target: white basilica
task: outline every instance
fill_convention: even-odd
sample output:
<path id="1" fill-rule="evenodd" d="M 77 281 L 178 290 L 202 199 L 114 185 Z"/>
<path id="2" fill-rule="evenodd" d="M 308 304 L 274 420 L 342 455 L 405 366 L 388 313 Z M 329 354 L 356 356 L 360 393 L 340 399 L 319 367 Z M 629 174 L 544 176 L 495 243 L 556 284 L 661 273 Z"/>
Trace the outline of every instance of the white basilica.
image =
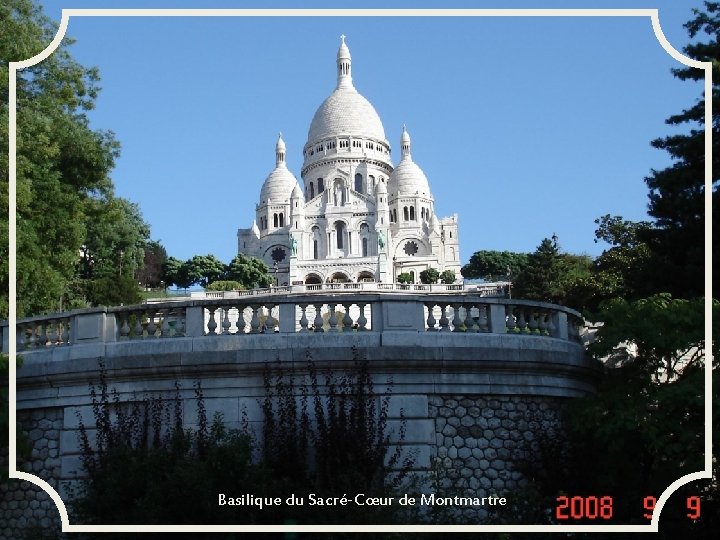
<path id="1" fill-rule="evenodd" d="M 391 150 L 381 121 L 373 106 L 353 87 L 350 53 L 343 35 L 337 58 L 337 87 L 320 106 L 312 119 L 303 153 L 302 188 L 285 163 L 286 147 L 281 135 L 276 143 L 276 166 L 262 185 L 252 228 L 238 230 L 238 252 L 260 258 L 275 272 L 278 284 L 375 281 L 387 283 L 395 282 L 400 273 L 409 273 L 417 283 L 420 272 L 431 267 L 439 271 L 452 270 L 460 280 L 460 269 L 457 215 L 440 219 L 435 216 L 434 201 L 426 176 L 412 158 L 410 137 L 404 127 L 401 137 L 401 161 L 395 168 L 390 160 Z"/>

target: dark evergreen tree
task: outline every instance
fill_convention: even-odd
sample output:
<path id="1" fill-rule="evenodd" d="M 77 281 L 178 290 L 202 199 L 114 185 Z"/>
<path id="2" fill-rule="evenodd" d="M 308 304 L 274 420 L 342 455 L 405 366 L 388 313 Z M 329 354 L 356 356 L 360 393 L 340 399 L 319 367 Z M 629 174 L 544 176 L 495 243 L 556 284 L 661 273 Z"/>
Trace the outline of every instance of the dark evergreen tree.
<path id="1" fill-rule="evenodd" d="M 664 170 L 653 170 L 646 181 L 650 191 L 649 214 L 656 219 L 656 227 L 646 230 L 643 235 L 654 255 L 656 290 L 669 292 L 678 297 L 686 298 L 704 295 L 704 260 L 705 220 L 714 216 L 706 216 L 704 208 L 705 186 L 705 100 L 708 96 L 703 96 L 691 107 L 667 119 L 667 123 L 674 126 L 691 125 L 689 133 L 672 135 L 651 141 L 653 146 L 667 151 L 675 162 Z M 713 159 L 712 196 L 714 213 L 718 206 L 717 188 L 720 177 L 720 84 L 720 44 L 717 39 L 720 28 L 720 3 L 705 1 L 705 11 L 693 10 L 695 17 L 685 25 L 691 38 L 705 36 L 707 40 L 689 44 L 682 50 L 687 56 L 705 62 L 712 62 L 713 84 L 711 98 L 713 102 L 712 135 Z M 674 75 L 681 80 L 699 81 L 705 79 L 705 71 L 692 67 L 673 69 Z M 717 219 L 713 219 L 713 232 L 717 235 Z"/>

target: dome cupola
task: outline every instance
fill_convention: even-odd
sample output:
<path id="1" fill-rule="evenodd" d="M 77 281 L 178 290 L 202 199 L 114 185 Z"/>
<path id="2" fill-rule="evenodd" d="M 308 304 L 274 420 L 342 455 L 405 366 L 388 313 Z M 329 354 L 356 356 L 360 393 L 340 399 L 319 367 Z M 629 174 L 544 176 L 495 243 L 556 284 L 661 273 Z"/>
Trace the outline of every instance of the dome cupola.
<path id="1" fill-rule="evenodd" d="M 431 197 L 429 185 L 427 178 L 421 168 L 413 162 L 411 155 L 411 142 L 410 137 L 404 125 L 401 140 L 401 144 L 402 158 L 400 162 L 390 175 L 389 184 L 389 191 L 397 196 L 404 195 L 412 195 L 419 194 L 427 197 Z"/>
<path id="2" fill-rule="evenodd" d="M 350 52 L 345 40 L 345 36 L 341 36 L 341 42 L 337 55 L 337 86 L 330 96 L 320 105 L 313 118 L 308 133 L 307 145 L 312 145 L 326 139 L 330 139 L 343 136 L 372 139 L 387 143 L 383 126 L 378 114 L 368 100 L 358 93 L 352 83 L 351 58 Z"/>
<path id="3" fill-rule="evenodd" d="M 272 171 L 263 184 L 260 195 L 260 204 L 265 206 L 269 201 L 278 202 L 288 201 L 298 181 L 293 174 L 288 170 L 285 160 L 285 144 L 280 133 L 276 145 L 276 165 L 274 170 Z"/>

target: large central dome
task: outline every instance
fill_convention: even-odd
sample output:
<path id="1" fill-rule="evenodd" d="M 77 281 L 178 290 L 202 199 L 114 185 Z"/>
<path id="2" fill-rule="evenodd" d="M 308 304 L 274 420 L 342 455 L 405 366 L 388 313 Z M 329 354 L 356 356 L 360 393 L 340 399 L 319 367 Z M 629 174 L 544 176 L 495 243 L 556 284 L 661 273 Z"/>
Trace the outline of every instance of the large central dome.
<path id="1" fill-rule="evenodd" d="M 361 95 L 352 87 L 338 87 L 320 106 L 316 112 L 311 123 L 308 134 L 308 142 L 313 143 L 326 138 L 350 135 L 384 141 L 385 137 L 384 129 L 378 114 L 368 100 Z"/>
<path id="2" fill-rule="evenodd" d="M 308 143 L 312 144 L 324 139 L 342 136 L 351 136 L 385 141 L 385 133 L 381 120 L 371 103 L 356 91 L 352 83 L 351 70 L 351 59 L 349 51 L 342 35 L 342 41 L 337 55 L 338 81 L 337 87 L 332 93 L 320 106 L 316 112 L 311 123 L 308 134 Z"/>

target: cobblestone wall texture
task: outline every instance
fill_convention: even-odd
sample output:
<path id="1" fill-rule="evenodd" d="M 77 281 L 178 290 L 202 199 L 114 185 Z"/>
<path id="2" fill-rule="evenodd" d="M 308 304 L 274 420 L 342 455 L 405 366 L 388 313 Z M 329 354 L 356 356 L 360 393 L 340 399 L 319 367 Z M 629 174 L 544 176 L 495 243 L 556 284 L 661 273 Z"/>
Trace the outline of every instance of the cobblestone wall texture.
<path id="1" fill-rule="evenodd" d="M 14 540 L 48 538 L 57 538 L 60 527 L 59 515 L 54 503 L 44 491 L 29 482 L 12 479 L 6 483 L 0 483 L 0 540 Z M 63 408 L 43 408 L 28 412 L 18 411 L 18 419 L 32 447 L 30 458 L 21 464 L 20 470 L 33 473 L 46 481 L 56 489 L 60 473 L 60 463 L 59 448 L 60 434 L 63 427 Z M 7 472 L 8 450 L 4 447 L 0 456 L 0 465 Z"/>
<path id="2" fill-rule="evenodd" d="M 429 416 L 435 420 L 436 446 L 437 450 L 435 468 L 440 495 L 455 495 L 467 497 L 483 497 L 511 492 L 527 483 L 515 465 L 538 447 L 537 439 L 541 432 L 551 434 L 560 427 L 559 412 L 563 400 L 558 398 L 523 396 L 429 396 Z M 466 507 L 459 510 L 464 520 L 481 523 L 489 517 L 486 508 Z"/>

